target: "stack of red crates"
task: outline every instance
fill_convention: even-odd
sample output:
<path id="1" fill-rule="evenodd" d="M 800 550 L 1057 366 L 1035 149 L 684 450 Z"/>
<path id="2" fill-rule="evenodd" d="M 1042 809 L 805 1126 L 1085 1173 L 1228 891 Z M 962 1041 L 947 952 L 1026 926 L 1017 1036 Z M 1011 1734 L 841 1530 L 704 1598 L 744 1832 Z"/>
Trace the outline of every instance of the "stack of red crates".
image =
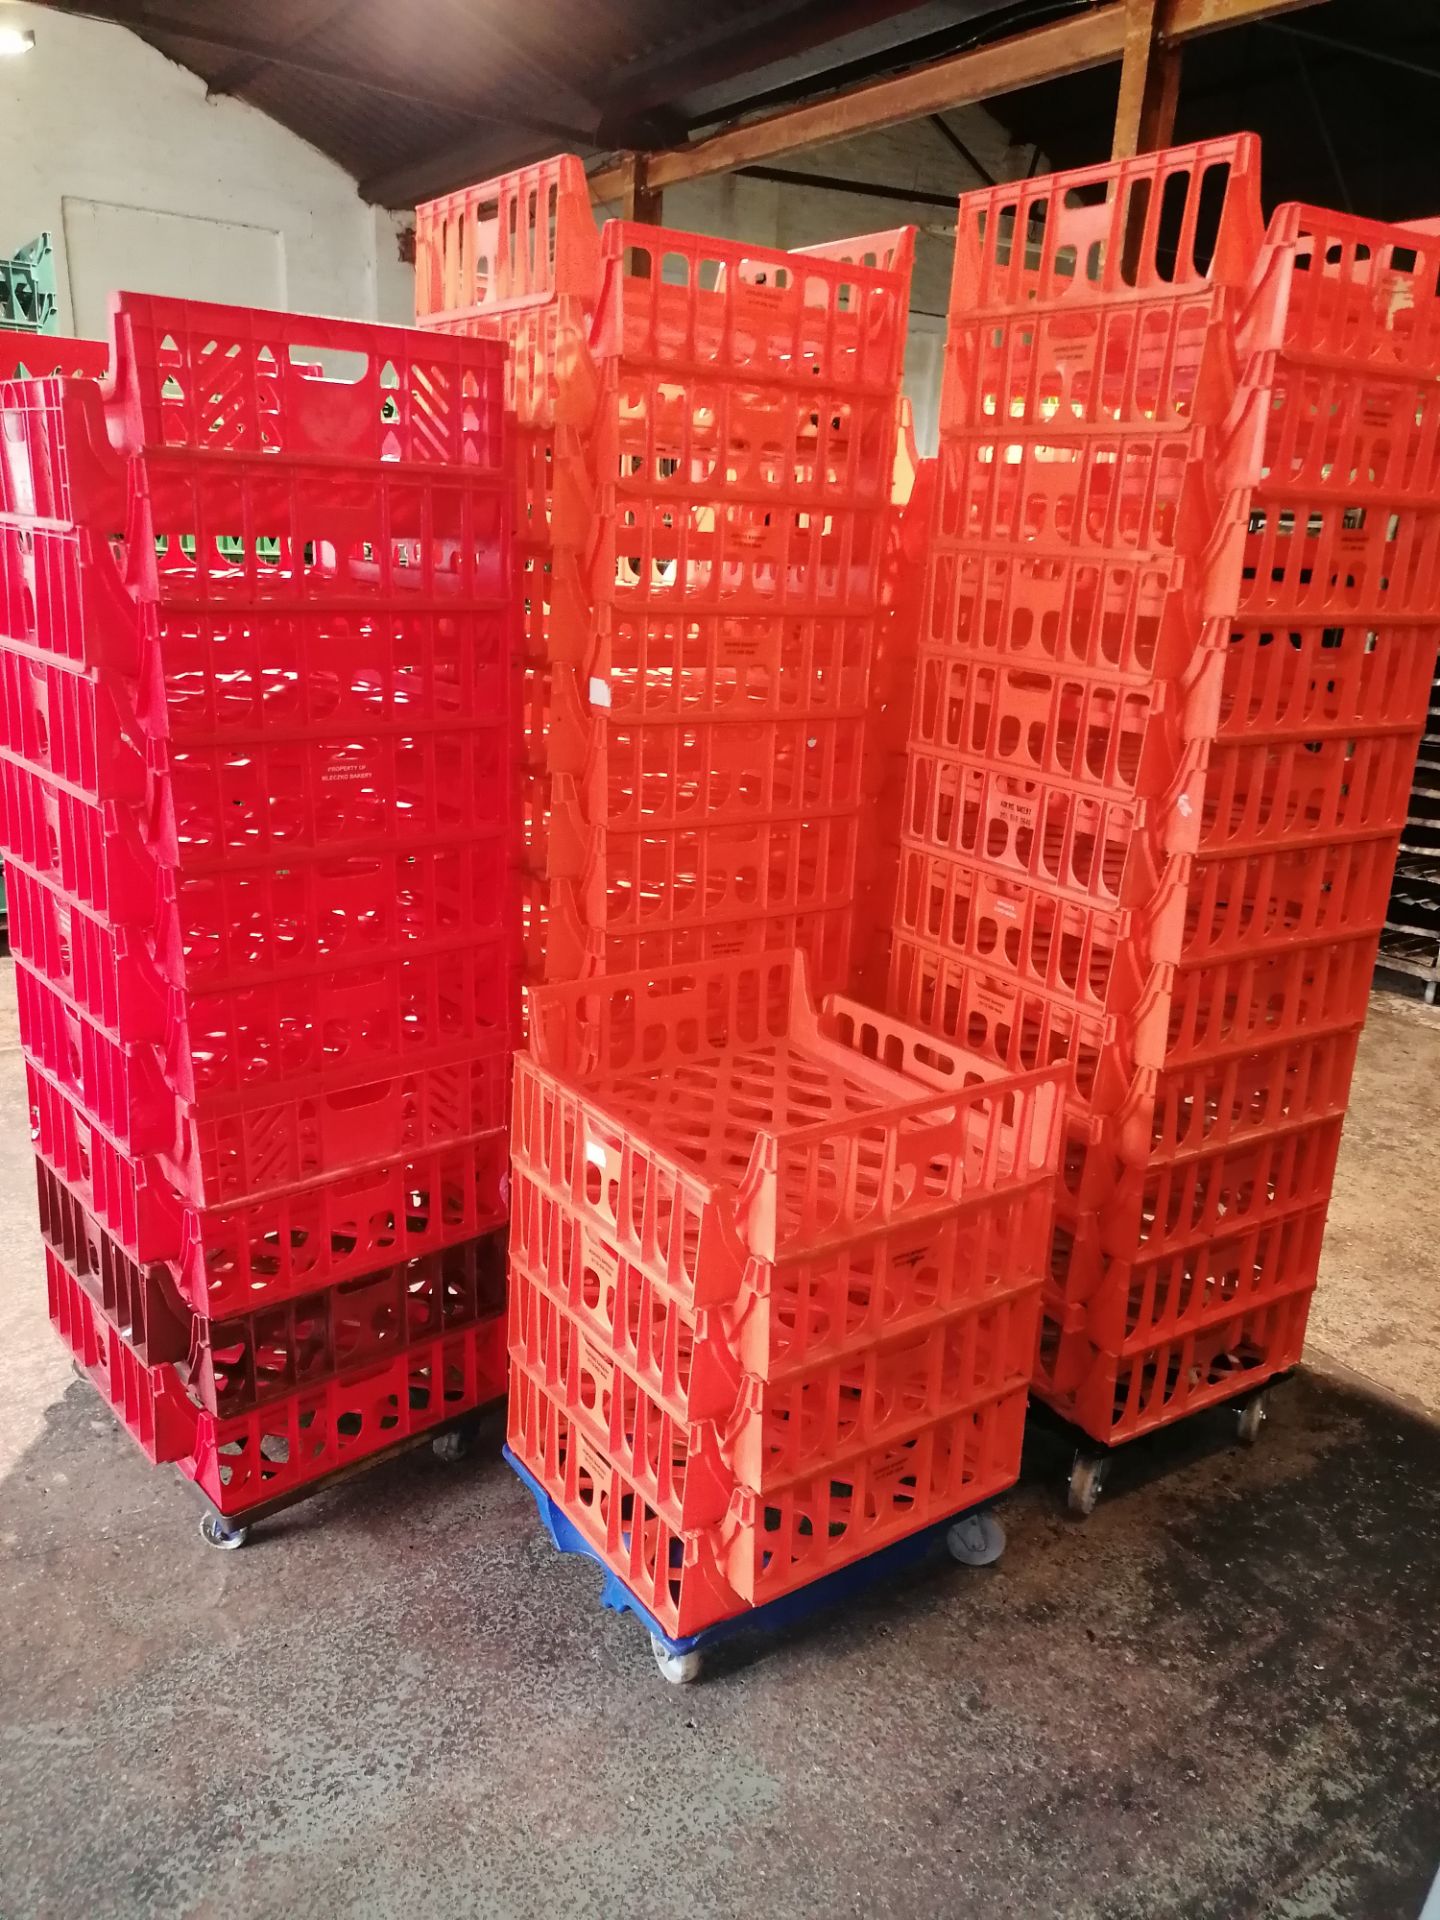
<path id="1" fill-rule="evenodd" d="M 867 804 L 865 738 L 893 539 L 892 484 L 910 240 L 890 236 L 821 254 L 786 256 L 628 224 L 608 226 L 594 336 L 596 533 L 589 566 L 588 757 L 573 807 L 556 800 L 553 829 L 584 849 L 584 870 L 551 921 L 574 929 L 584 980 L 537 989 L 515 1092 L 510 1450 L 549 1514 L 613 1572 L 668 1658 L 696 1634 L 799 1589 L 988 1498 L 1015 1479 L 1058 1145 L 1058 1070 L 1021 1074 L 946 1049 L 833 995 L 816 1010 L 809 983 L 841 984 L 851 966 Z"/>
<path id="2" fill-rule="evenodd" d="M 52 1317 L 89 1375 L 153 1459 L 175 1461 L 233 1521 L 503 1393 L 507 1062 L 518 1028 L 518 701 L 503 354 L 495 345 L 271 313 L 120 296 L 109 384 L 59 378 L 1 387 L 0 785 Z"/>
<path id="3" fill-rule="evenodd" d="M 416 316 L 423 329 L 505 342 L 507 402 L 516 417 L 515 499 L 518 583 L 524 621 L 525 819 L 526 876 L 523 894 L 527 972 L 532 980 L 565 977 L 577 964 L 573 941 L 549 938 L 549 893 L 555 871 L 573 880 L 578 853 L 570 841 L 553 841 L 549 830 L 553 795 L 569 792 L 583 768 L 585 733 L 580 682 L 589 629 L 585 557 L 593 532 L 593 492 L 587 442 L 595 401 L 587 343 L 600 286 L 599 240 L 581 160 L 565 154 L 420 206 L 417 215 Z"/>
<path id="4" fill-rule="evenodd" d="M 1077 1072 L 1036 1392 L 1098 1439 L 1110 1443 L 1257 1386 L 1299 1359 L 1348 1089 L 1436 645 L 1432 517 L 1422 510 L 1435 425 L 1424 385 L 1437 371 L 1433 268 L 1418 237 L 1291 207 L 1261 233 L 1257 142 L 1247 136 L 962 199 L 944 405 L 939 509 L 921 646 L 890 1001 L 893 1011 L 1015 1061 L 1069 1059 Z"/>

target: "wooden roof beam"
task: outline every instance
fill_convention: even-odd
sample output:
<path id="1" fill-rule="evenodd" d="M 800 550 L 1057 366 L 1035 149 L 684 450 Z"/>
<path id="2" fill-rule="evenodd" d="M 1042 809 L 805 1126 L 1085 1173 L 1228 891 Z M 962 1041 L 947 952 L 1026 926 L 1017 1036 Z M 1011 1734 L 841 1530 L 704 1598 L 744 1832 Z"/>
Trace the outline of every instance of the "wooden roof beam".
<path id="1" fill-rule="evenodd" d="M 728 171 L 988 99 L 1123 59 L 1132 13 L 1126 0 L 1110 0 L 1083 13 L 824 99 L 749 122 L 681 148 L 647 155 L 646 179 L 653 190 Z M 1166 47 L 1178 47 L 1198 35 L 1318 4 L 1318 0 L 1171 0 L 1163 37 Z M 623 165 L 604 168 L 591 177 L 592 197 L 603 202 L 620 197 L 626 175 Z"/>

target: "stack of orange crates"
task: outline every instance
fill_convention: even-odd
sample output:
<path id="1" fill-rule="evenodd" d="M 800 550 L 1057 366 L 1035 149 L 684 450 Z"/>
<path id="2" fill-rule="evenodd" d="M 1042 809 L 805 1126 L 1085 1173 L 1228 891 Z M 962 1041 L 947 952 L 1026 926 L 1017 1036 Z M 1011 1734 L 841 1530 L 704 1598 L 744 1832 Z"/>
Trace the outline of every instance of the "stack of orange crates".
<path id="1" fill-rule="evenodd" d="M 573 849 L 578 878 L 555 891 L 552 944 L 569 943 L 573 971 L 664 966 L 714 954 L 803 949 L 816 987 L 844 986 L 850 970 L 865 815 L 864 749 L 892 528 L 891 492 L 912 241 L 909 231 L 812 254 L 786 254 L 612 221 L 603 232 L 603 284 L 591 341 L 596 399 L 589 447 L 596 510 L 587 577 L 592 631 L 582 676 L 587 712 L 585 768 L 574 795 L 556 794 L 552 838 Z"/>
<path id="2" fill-rule="evenodd" d="M 153 1460 L 175 1462 L 212 1500 L 206 1537 L 233 1546 L 256 1515 L 363 1460 L 453 1421 L 503 1392 L 508 1067 L 518 1030 L 518 739 L 507 422 L 500 348 L 395 329 L 120 295 L 110 381 L 57 378 L 0 387 L 0 793 L 52 1319 L 86 1372 Z"/>
<path id="3" fill-rule="evenodd" d="M 810 984 L 839 985 L 851 966 L 866 823 L 866 733 L 894 534 L 891 497 L 910 236 L 798 256 L 617 223 L 603 234 L 604 279 L 592 335 L 596 528 L 590 559 L 586 769 L 572 802 L 556 797 L 551 834 L 583 849 L 582 873 L 552 900 L 551 939 L 568 926 L 583 979 L 533 991 L 530 1049 L 517 1062 L 514 1123 L 510 1448 L 556 1538 L 606 1565 L 613 1601 L 646 1619 L 667 1678 L 692 1677 L 698 1636 L 799 1592 L 985 1500 L 1015 1479 L 1058 1145 L 1058 1071 L 1018 1074 L 943 1047 L 832 995 L 816 1008 Z M 998 1552 L 998 1529 L 975 1525 L 965 1551 Z"/>
<path id="4" fill-rule="evenodd" d="M 587 343 L 600 286 L 599 242 L 582 162 L 563 155 L 424 204 L 417 211 L 416 317 L 423 330 L 498 340 L 506 344 L 507 403 L 516 419 L 515 501 L 518 583 L 522 612 L 525 749 L 525 947 L 529 979 L 565 977 L 579 964 L 574 941 L 549 937 L 550 884 L 557 870 L 573 881 L 578 851 L 549 834 L 553 798 L 570 790 L 583 769 L 585 734 L 580 678 L 590 630 L 585 562 L 593 531 L 593 491 L 588 443 L 595 402 Z"/>
<path id="5" fill-rule="evenodd" d="M 1261 229 L 1257 142 L 1246 136 L 963 198 L 944 395 L 939 504 L 920 650 L 890 996 L 892 1011 L 1016 1063 L 1068 1059 L 1076 1076 L 1036 1392 L 1106 1444 L 1255 1388 L 1299 1359 L 1354 1058 L 1436 649 L 1433 472 L 1434 272 L 1420 237 L 1291 207 Z M 1080 1460 L 1071 1493 L 1087 1508 L 1098 1489 L 1097 1462 Z"/>

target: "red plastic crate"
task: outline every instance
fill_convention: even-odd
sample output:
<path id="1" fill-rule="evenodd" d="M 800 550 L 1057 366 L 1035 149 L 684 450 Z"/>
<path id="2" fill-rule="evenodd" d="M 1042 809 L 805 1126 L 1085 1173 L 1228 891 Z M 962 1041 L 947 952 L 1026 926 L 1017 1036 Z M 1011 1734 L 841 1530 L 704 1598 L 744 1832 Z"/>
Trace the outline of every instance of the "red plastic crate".
<path id="1" fill-rule="evenodd" d="M 1024 664 L 1040 670 L 1103 673 L 1112 684 L 1184 678 L 1190 669 L 1204 612 L 1203 571 L 1173 560 L 1128 560 L 1082 550 L 1066 555 L 1029 549 L 977 550 L 963 543 L 951 548 L 935 544 L 919 557 L 928 575 L 918 637 L 927 651 Z"/>
<path id="2" fill-rule="evenodd" d="M 1183 1336 L 1264 1308 L 1273 1301 L 1311 1292 L 1318 1272 L 1328 1201 L 1320 1205 L 1266 1219 L 1233 1234 L 1198 1242 L 1184 1249 L 1111 1264 L 1086 1316 L 1083 1331 L 1102 1351 L 1126 1358 L 1142 1356 L 1159 1340 Z"/>
<path id="3" fill-rule="evenodd" d="M 1198 743 L 1209 704 L 1207 681 L 1218 680 L 1218 655 L 1210 673 L 1195 672 L 1188 700 L 1166 686 L 1118 688 L 1110 678 L 1055 673 L 1030 666 L 994 665 L 922 651 L 918 658 L 910 739 L 944 764 L 989 764 L 1019 777 L 1045 778 L 1052 785 L 1081 785 L 1111 798 L 1156 796 L 1167 792 L 1191 769 L 1204 765 Z"/>
<path id="4" fill-rule="evenodd" d="M 815 818 L 668 828 L 590 831 L 586 822 L 567 819 L 563 829 L 591 847 L 581 881 L 556 886 L 556 910 L 608 941 L 615 936 L 643 941 L 654 935 L 677 936 L 684 931 L 719 933 L 721 927 L 853 909 L 861 824 L 858 810 Z"/>
<path id="5" fill-rule="evenodd" d="M 1394 510 L 1388 505 L 1353 505 L 1322 494 L 1307 497 L 1261 494 L 1252 508 L 1239 604 L 1240 618 L 1248 624 L 1280 618 L 1295 624 L 1417 624 L 1430 618 L 1440 596 L 1440 514 L 1409 508 Z"/>
<path id="6" fill-rule="evenodd" d="M 1316 844 L 1312 841 L 1285 842 L 1258 853 L 1232 858 L 1203 857 L 1192 864 L 1184 905 L 1184 926 L 1179 956 L 1187 963 L 1202 963 L 1256 953 L 1261 948 L 1326 938 L 1343 939 L 1382 926 L 1397 852 L 1393 833 L 1379 837 Z"/>
<path id="7" fill-rule="evenodd" d="M 599 242 L 582 161 L 576 155 L 564 154 L 420 204 L 416 222 L 416 310 L 418 319 L 499 320 L 569 298 L 593 297 L 598 276 Z"/>
<path id="8" fill-rule="evenodd" d="M 1363 1021 L 1377 944 L 1377 933 L 1364 932 L 1347 939 L 1285 948 L 1176 972 L 1168 979 L 1152 977 L 1144 986 L 1142 998 L 1122 1029 L 1122 1052 L 1131 1038 L 1138 1066 L 1176 1066 L 1212 1062 L 1231 1049 L 1244 1051 Z"/>
<path id="9" fill-rule="evenodd" d="M 1193 850 L 1198 838 L 1198 818 L 1185 780 L 1154 802 L 1082 792 L 990 767 L 967 765 L 912 749 L 903 821 L 903 835 L 919 854 L 947 854 L 987 864 L 997 875 L 1028 879 L 1058 898 L 1102 908 L 1149 904 L 1167 881 L 1171 856 Z"/>
<path id="10" fill-rule="evenodd" d="M 199 1207 L 233 1206 L 283 1189 L 459 1142 L 503 1125 L 509 1064 L 507 1035 L 486 1055 L 470 1045 L 452 1046 L 430 1061 L 405 1062 L 378 1076 L 367 1066 L 342 1078 L 315 1073 L 189 1102 L 168 1083 L 156 1050 L 114 1042 L 21 964 L 16 970 L 25 1055 L 127 1155 L 153 1155 L 181 1201 Z"/>
<path id="11" fill-rule="evenodd" d="M 467 611 L 504 612 L 511 592 L 512 505 L 503 470 L 474 472 L 447 467 L 289 466 L 269 459 L 226 456 L 203 461 L 149 452 L 132 466 L 131 588 L 139 597 L 194 614 L 252 605 L 280 610 L 325 607 L 354 613 L 395 605 L 419 614 Z"/>
<path id="12" fill-rule="evenodd" d="M 603 363 L 603 384 L 593 443 L 593 463 L 602 502 L 627 527 L 691 509 L 693 503 L 768 505 L 781 512 L 803 510 L 833 514 L 888 506 L 895 452 L 895 402 L 890 390 L 851 392 L 844 382 L 819 377 L 802 387 L 738 380 L 726 371 L 642 367 L 622 358 Z"/>
<path id="13" fill-rule="evenodd" d="M 1061 556 L 1087 554 L 1154 565 L 1184 559 L 1202 571 L 1197 587 L 1205 614 L 1222 612 L 1230 596 L 1244 533 L 1243 504 L 1258 461 L 1258 415 L 1225 434 L 1174 433 L 1162 436 L 1132 428 L 1080 433 L 1057 427 L 1040 439 L 1007 434 L 1003 421 L 979 435 L 942 435 L 937 539 L 941 544 L 1032 549 Z"/>
<path id="14" fill-rule="evenodd" d="M 185 1394 L 174 1367 L 143 1367 L 52 1250 L 46 1253 L 52 1321 L 100 1392 L 153 1462 L 174 1461 L 225 1516 L 238 1517 L 272 1500 L 315 1487 L 344 1468 L 504 1395 L 506 1375 L 504 1315 L 490 1318 L 450 1335 L 422 1340 L 380 1364 L 285 1395 L 249 1413 L 224 1420 L 202 1409 Z"/>
<path id="15" fill-rule="evenodd" d="M 41 1162 L 38 1166 L 41 1232 L 110 1323 L 147 1364 L 175 1363 L 188 1393 L 209 1411 L 228 1418 L 284 1394 L 370 1363 L 406 1346 L 504 1311 L 506 1302 L 504 1237 L 493 1235 L 246 1313 L 216 1318 L 190 1312 L 176 1292 L 172 1275 L 162 1264 L 136 1264 L 91 1216 L 80 1199 Z"/>
<path id="16" fill-rule="evenodd" d="M 690 614 L 735 616 L 776 615 L 864 616 L 877 610 L 885 571 L 887 529 L 884 511 L 835 514 L 793 505 L 712 504 L 700 497 L 633 523 L 602 493 L 597 503 L 598 524 L 588 572 L 591 601 L 614 606 L 618 615 Z"/>
<path id="17" fill-rule="evenodd" d="M 136 592 L 173 582 L 167 554 L 156 580 L 125 578 L 108 541 L 83 526 L 0 524 L 0 622 L 8 639 L 29 652 L 6 663 L 16 687 L 6 698 L 10 750 L 103 798 L 143 793 L 143 775 L 124 788 L 108 763 L 113 741 L 144 758 L 144 736 L 238 748 L 255 735 L 284 740 L 389 727 L 407 733 L 463 729 L 511 714 L 517 696 L 512 611 L 491 577 L 504 554 L 498 552 L 469 580 L 451 564 L 427 584 L 417 559 L 391 582 L 390 605 L 308 606 L 302 609 L 150 607 Z M 284 542 L 276 535 L 264 555 L 280 567 Z M 77 683 L 48 655 L 92 676 Z M 243 573 L 238 539 L 224 557 Z M 181 569 L 199 567 L 199 555 L 180 553 Z M 68 708 L 87 702 L 74 721 Z"/>
<path id="18" fill-rule="evenodd" d="M 509 932 L 476 930 L 468 941 L 427 953 L 375 954 L 343 969 L 317 966 L 271 981 L 236 966 L 228 985 L 173 986 L 138 930 L 112 927 L 12 862 L 6 867 L 12 916 L 12 950 L 30 969 L 117 1042 L 150 1042 L 160 1048 L 165 1081 L 179 1097 L 194 1100 L 208 1093 L 323 1072 L 341 1076 L 364 1067 L 385 1067 L 472 1040 L 477 1051 L 509 1045 L 519 1020 Z M 188 969 L 183 951 L 174 972 L 183 983 Z"/>
<path id="19" fill-rule="evenodd" d="M 505 842 L 498 837 L 475 844 L 372 857 L 363 856 L 275 873 L 223 873 L 193 879 L 162 873 L 154 921 L 145 926 L 121 926 L 75 901 L 49 879 L 40 880 L 11 857 L 6 863 L 7 880 L 13 880 L 13 948 L 85 1012 L 118 1038 L 160 1040 L 165 1036 L 172 987 L 193 996 L 259 993 L 270 980 L 285 982 L 300 1006 L 318 977 L 341 983 L 383 966 L 397 975 L 433 973 L 436 980 L 462 947 L 490 954 L 502 940 L 501 963 L 513 966 L 514 876 L 507 867 Z"/>
<path id="20" fill-rule="evenodd" d="M 59 1255 L 72 1278 L 78 1281 L 105 1319 L 144 1365 L 185 1361 L 190 1351 L 191 1315 L 173 1291 L 161 1266 L 143 1266 L 128 1257 L 91 1217 L 82 1200 L 40 1159 L 36 1164 L 40 1229 L 45 1242 Z"/>
<path id="21" fill-rule="evenodd" d="M 1339 359 L 1358 369 L 1397 375 L 1418 371 L 1430 378 L 1440 350 L 1440 302 L 1436 301 L 1440 261 L 1436 237 L 1417 227 L 1391 225 L 1293 202 L 1276 209 L 1267 232 L 1267 245 L 1293 260 L 1285 315 L 1284 348 L 1287 356 L 1316 360 Z"/>
<path id="22" fill-rule="evenodd" d="M 8 328 L 0 330 L 0 383 L 57 376 L 99 379 L 108 371 L 110 357 L 109 342 L 49 334 L 38 335 Z"/>
<path id="23" fill-rule="evenodd" d="M 1028 1277 L 1016 1281 L 1008 1294 L 835 1362 L 769 1383 L 744 1380 L 735 1402 L 718 1420 L 700 1419 L 688 1405 L 673 1407 L 653 1398 L 605 1345 L 550 1297 L 544 1287 L 517 1269 L 512 1298 L 511 1363 L 532 1373 L 544 1390 L 674 1531 L 716 1525 L 724 1518 L 736 1486 L 779 1496 L 798 1478 L 826 1470 L 839 1481 L 858 1459 L 884 1444 L 907 1440 L 941 1415 L 973 1408 L 1029 1381 L 1038 1324 L 1039 1292 Z"/>
<path id="24" fill-rule="evenodd" d="M 749 912 L 743 918 L 632 930 L 593 930 L 582 927 L 573 897 L 563 891 L 549 916 L 545 950 L 551 981 L 665 969 L 714 959 L 802 952 L 809 977 L 821 993 L 840 989 L 850 979 L 856 939 L 855 914 L 851 904 L 805 912 Z"/>
<path id="25" fill-rule="evenodd" d="M 517 1169 L 512 1203 L 511 1257 L 617 1358 L 653 1399 L 702 1419 L 719 1419 L 736 1405 L 740 1370 L 761 1380 L 781 1380 L 802 1367 L 843 1359 L 1010 1292 L 1019 1277 L 1043 1272 L 1048 1253 L 1051 1198 L 1047 1183 L 1038 1183 L 990 1205 L 836 1248 L 813 1259 L 782 1263 L 748 1262 L 737 1302 L 718 1308 L 688 1308 L 673 1290 L 621 1256 L 596 1228 Z"/>
<path id="26" fill-rule="evenodd" d="M 517 769 L 509 726 L 499 720 L 486 727 L 427 735 L 339 735 L 323 742 L 290 743 L 262 738 L 247 751 L 228 757 L 172 749 L 155 780 L 155 806 L 144 830 L 157 859 L 170 866 L 283 863 L 302 857 L 331 858 L 348 851 L 376 853 L 395 843 L 451 841 L 473 836 L 476 825 L 516 821 L 518 796 L 513 793 Z"/>
<path id="27" fill-rule="evenodd" d="M 1370 503 L 1434 505 L 1440 490 L 1440 419 L 1433 391 L 1433 377 L 1417 362 L 1414 368 L 1368 372 L 1352 358 L 1355 340 L 1346 341 L 1342 364 L 1294 365 L 1288 353 L 1277 356 L 1271 381 L 1273 404 L 1266 449 L 1266 494 L 1276 498 L 1291 493 L 1307 499 L 1330 492 L 1352 505 Z M 1297 272 L 1291 287 L 1299 286 L 1309 276 Z"/>
<path id="28" fill-rule="evenodd" d="M 190 1446 L 197 1414 L 172 1367 L 147 1365 L 108 1320 L 56 1251 L 47 1247 L 45 1258 L 50 1321 L 75 1359 L 149 1460 L 156 1464 L 181 1461 Z"/>
<path id="29" fill-rule="evenodd" d="M 1205 779 L 1201 840 L 1206 849 L 1247 853 L 1266 846 L 1283 847 L 1398 833 L 1406 818 L 1419 729 L 1375 734 L 1337 734 L 1308 739 L 1218 741 L 1212 749 Z"/>
<path id="30" fill-rule="evenodd" d="M 698 718 L 670 726 L 647 718 L 636 724 L 599 717 L 595 724 L 591 764 L 581 790 L 586 818 L 609 831 L 674 829 L 693 823 L 707 828 L 761 821 L 771 824 L 793 817 L 812 822 L 819 816 L 858 810 L 863 794 L 864 721 L 807 716 L 793 720 L 715 721 Z"/>
<path id="31" fill-rule="evenodd" d="M 501 466 L 503 350 L 497 343 L 425 335 L 412 329 L 135 294 L 120 294 L 112 312 L 117 354 L 110 407 L 123 420 L 131 445 L 313 459 L 328 463 L 399 462 L 487 470 Z"/>
<path id="32" fill-rule="evenodd" d="M 1275 1130 L 1250 1132 L 1235 1141 L 1202 1154 L 1181 1156 L 1126 1169 L 1097 1217 L 1101 1253 L 1124 1260 L 1154 1257 L 1214 1240 L 1225 1234 L 1262 1223 L 1266 1218 L 1318 1204 L 1323 1209 L 1330 1196 L 1344 1113 L 1328 1116 L 1306 1114 Z"/>
<path id="33" fill-rule="evenodd" d="M 28 1068 L 32 1136 L 40 1154 L 133 1262 L 167 1264 L 180 1296 L 191 1310 L 214 1317 L 240 1312 L 468 1241 L 504 1224 L 507 1215 L 509 1138 L 505 1129 L 406 1157 L 373 1161 L 341 1176 L 227 1207 L 196 1209 L 177 1196 L 158 1161 L 127 1156 L 45 1076 Z"/>
<path id="34" fill-rule="evenodd" d="M 1345 1114 L 1360 1029 L 1358 1023 L 1327 1030 L 1322 1028 L 1248 1052 L 1230 1053 L 1191 1065 L 1138 1076 L 1127 1103 L 1113 1116 L 1110 1137 L 1119 1161 L 1144 1168 L 1153 1161 L 1218 1148 L 1291 1125 Z"/>

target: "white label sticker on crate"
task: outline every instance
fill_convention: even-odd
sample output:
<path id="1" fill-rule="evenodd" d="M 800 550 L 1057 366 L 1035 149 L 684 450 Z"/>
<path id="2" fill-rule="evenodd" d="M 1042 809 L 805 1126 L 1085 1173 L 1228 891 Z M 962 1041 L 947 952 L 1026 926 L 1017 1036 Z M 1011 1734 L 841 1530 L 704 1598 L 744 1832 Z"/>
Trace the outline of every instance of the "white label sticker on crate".
<path id="1" fill-rule="evenodd" d="M 604 1145 L 598 1141 L 587 1138 L 585 1151 L 587 1163 L 602 1168 L 607 1164 L 607 1154 Z"/>
<path id="2" fill-rule="evenodd" d="M 612 703 L 609 682 L 602 678 L 591 677 L 589 681 L 589 698 L 591 706 L 609 709 Z"/>

